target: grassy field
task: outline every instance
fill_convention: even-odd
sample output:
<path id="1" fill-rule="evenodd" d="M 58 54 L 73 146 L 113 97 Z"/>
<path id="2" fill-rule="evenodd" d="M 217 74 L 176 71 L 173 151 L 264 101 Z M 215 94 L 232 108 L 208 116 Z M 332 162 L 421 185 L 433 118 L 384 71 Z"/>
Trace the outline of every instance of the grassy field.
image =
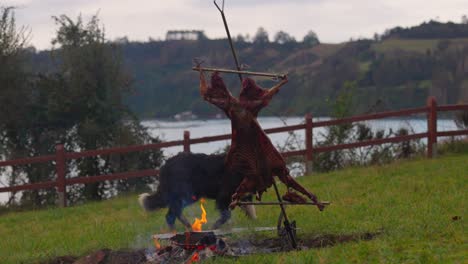
<path id="1" fill-rule="evenodd" d="M 237 259 L 218 258 L 208 263 L 403 263 L 466 263 L 468 251 L 466 225 L 467 209 L 468 153 L 464 154 L 449 155 L 432 160 L 419 160 L 394 163 L 389 165 L 350 169 L 300 178 L 300 182 L 318 195 L 321 199 L 334 202 L 326 211 L 320 213 L 315 207 L 299 207 L 289 208 L 289 217 L 297 221 L 300 229 L 298 236 L 302 239 L 319 235 L 338 234 L 350 234 L 381 231 L 373 240 L 344 243 L 330 247 L 296 252 L 254 255 Z M 149 214 L 142 212 L 136 202 L 136 194 L 107 201 L 68 208 L 23 212 L 14 212 L 0 215 L 0 263 L 33 263 L 64 255 L 81 256 L 102 248 L 118 249 L 152 247 L 151 234 L 165 231 L 164 212 Z M 271 207 L 258 208 L 258 220 L 251 222 L 238 212 L 234 213 L 230 226 L 275 226 L 279 210 Z M 213 221 L 218 216 L 211 201 L 207 207 L 209 220 Z M 187 216 L 193 217 L 200 213 L 197 205 L 186 210 Z M 270 191 L 264 196 L 264 200 L 274 200 Z M 275 237 L 275 233 L 263 233 L 262 237 Z"/>

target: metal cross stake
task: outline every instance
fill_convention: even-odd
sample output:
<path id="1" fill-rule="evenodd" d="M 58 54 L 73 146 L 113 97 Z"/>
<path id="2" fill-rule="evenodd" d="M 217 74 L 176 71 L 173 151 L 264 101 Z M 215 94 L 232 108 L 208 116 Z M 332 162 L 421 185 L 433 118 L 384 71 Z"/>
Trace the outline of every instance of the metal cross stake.
<path id="1" fill-rule="evenodd" d="M 269 77 L 273 79 L 273 80 L 277 80 L 286 78 L 286 74 L 270 73 L 262 72 L 244 71 L 240 71 L 228 69 L 217 68 L 213 68 L 201 67 L 201 63 L 200 63 L 194 59 L 195 63 L 197 66 L 192 68 L 192 70 L 197 71 L 209 71 L 213 72 L 213 71 L 217 72 L 230 73 L 234 73 L 247 75 L 258 76 Z"/>
<path id="2" fill-rule="evenodd" d="M 295 236 L 295 232 L 294 228 L 290 223 L 286 213 L 286 211 L 282 203 L 281 197 L 279 193 L 275 181 L 273 184 L 280 206 L 284 219 L 284 226 L 290 240 L 292 248 L 297 249 L 297 244 Z M 231 49 L 235 62 L 237 70 L 236 74 L 237 73 L 242 84 L 242 77 L 241 70 L 237 56 L 233 45 L 230 33 L 224 12 L 224 5 L 225 1 L 223 0 L 221 7 L 217 4 L 216 0 L 213 0 L 214 4 L 221 14 L 226 32 L 228 37 L 228 39 Z"/>
<path id="3" fill-rule="evenodd" d="M 284 206 L 275 181 L 273 181 L 273 184 L 277 198 L 280 204 L 281 212 L 284 218 L 284 227 L 287 234 L 289 238 L 292 248 L 295 249 L 297 248 L 296 234 L 295 229 L 295 223 L 293 220 L 293 224 L 290 223 L 286 213 L 285 207 Z M 281 215 L 280 218 L 281 220 Z"/>

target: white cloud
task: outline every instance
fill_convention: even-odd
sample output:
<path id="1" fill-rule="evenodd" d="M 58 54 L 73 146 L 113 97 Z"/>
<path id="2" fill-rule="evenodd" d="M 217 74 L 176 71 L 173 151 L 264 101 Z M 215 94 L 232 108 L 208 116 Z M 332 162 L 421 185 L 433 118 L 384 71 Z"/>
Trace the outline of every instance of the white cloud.
<path id="1" fill-rule="evenodd" d="M 225 11 L 232 34 L 236 35 L 240 33 L 254 35 L 258 27 L 263 26 L 272 37 L 278 30 L 284 30 L 299 39 L 309 30 L 315 30 L 322 42 L 339 42 L 358 37 L 371 37 L 374 32 L 382 33 L 385 29 L 397 26 L 411 26 L 432 19 L 459 21 L 461 15 L 468 14 L 468 6 L 465 0 L 405 0 L 263 0 L 226 0 Z M 210 0 L 175 0 L 171 1 L 143 0 L 40 0 L 2 0 L 2 6 L 14 5 L 19 7 L 16 12 L 18 25 L 29 25 L 33 34 L 32 44 L 41 49 L 49 48 L 56 29 L 51 16 L 55 15 L 66 14 L 73 18 L 81 13 L 85 17 L 95 14 L 99 10 L 101 21 L 105 25 L 107 36 L 111 39 L 118 37 L 127 36 L 132 40 L 146 40 L 150 37 L 157 38 L 164 38 L 166 31 L 172 29 L 203 29 L 209 37 L 224 37 L 225 33 L 220 15 Z"/>

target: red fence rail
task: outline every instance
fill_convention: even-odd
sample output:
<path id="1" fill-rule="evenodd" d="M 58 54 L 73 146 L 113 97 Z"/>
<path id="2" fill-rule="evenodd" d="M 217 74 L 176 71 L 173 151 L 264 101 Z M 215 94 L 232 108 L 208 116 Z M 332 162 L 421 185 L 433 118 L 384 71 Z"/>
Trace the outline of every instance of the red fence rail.
<path id="1" fill-rule="evenodd" d="M 435 155 L 437 139 L 439 137 L 468 135 L 468 129 L 437 132 L 437 113 L 449 111 L 468 111 L 468 104 L 448 105 L 438 106 L 434 97 L 429 97 L 425 107 L 355 116 L 347 118 L 314 122 L 310 114 L 306 115 L 304 124 L 265 129 L 267 134 L 305 130 L 305 149 L 281 153 L 286 157 L 295 156 L 305 156 L 307 172 L 311 172 L 313 156 L 316 153 L 391 143 L 395 143 L 424 138 L 428 140 L 427 158 L 431 158 Z M 58 194 L 58 204 L 66 207 L 66 185 L 87 183 L 158 175 L 159 171 L 151 169 L 147 170 L 125 172 L 106 175 L 86 176 L 66 178 L 66 164 L 67 160 L 101 155 L 118 154 L 158 149 L 182 145 L 185 152 L 189 152 L 192 144 L 205 143 L 230 139 L 231 135 L 227 134 L 197 138 L 190 138 L 190 131 L 184 131 L 183 140 L 171 141 L 152 144 L 83 151 L 79 152 L 66 152 L 63 145 L 56 145 L 56 154 L 28 158 L 0 161 L 0 167 L 49 162 L 55 161 L 57 178 L 53 181 L 26 184 L 17 186 L 1 187 L 0 192 L 15 192 L 19 191 L 49 188 L 57 188 Z M 375 139 L 359 142 L 328 146 L 313 147 L 313 128 L 339 125 L 349 123 L 393 117 L 401 117 L 415 114 L 427 114 L 427 132 L 381 139 Z"/>

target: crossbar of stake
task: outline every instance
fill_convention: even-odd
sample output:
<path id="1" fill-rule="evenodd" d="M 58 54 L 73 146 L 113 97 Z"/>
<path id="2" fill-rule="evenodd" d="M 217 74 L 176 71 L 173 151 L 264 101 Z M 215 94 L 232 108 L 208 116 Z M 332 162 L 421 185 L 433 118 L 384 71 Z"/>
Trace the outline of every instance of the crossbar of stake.
<path id="1" fill-rule="evenodd" d="M 238 74 L 242 74 L 254 76 L 258 76 L 269 77 L 278 79 L 282 79 L 286 78 L 286 74 L 269 73 L 261 72 L 243 71 L 227 69 L 217 68 L 194 67 L 193 67 L 192 70 L 197 71 L 219 72 L 226 73 Z"/>
<path id="2" fill-rule="evenodd" d="M 311 202 L 300 203 L 284 202 L 245 202 L 238 202 L 237 205 L 281 205 L 279 204 L 286 205 L 317 205 L 317 203 Z M 330 205 L 330 202 L 326 201 L 321 201 L 320 204 L 325 205 Z"/>

